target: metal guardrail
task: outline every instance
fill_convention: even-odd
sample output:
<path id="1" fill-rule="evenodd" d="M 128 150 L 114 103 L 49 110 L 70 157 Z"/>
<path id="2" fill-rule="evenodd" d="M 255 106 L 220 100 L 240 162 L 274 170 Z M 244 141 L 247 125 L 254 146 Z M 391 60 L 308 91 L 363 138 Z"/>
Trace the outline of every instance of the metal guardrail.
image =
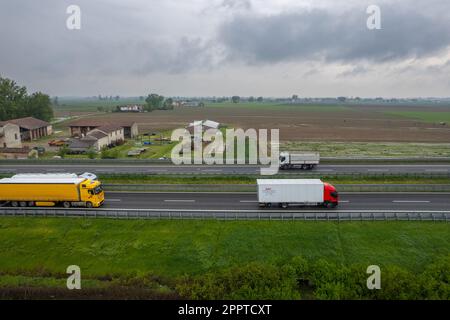
<path id="1" fill-rule="evenodd" d="M 67 158 L 65 159 L 0 159 L 0 164 L 62 164 L 60 165 L 75 164 L 83 165 L 88 164 L 111 164 L 109 165 L 118 164 L 162 164 L 169 165 L 173 162 L 169 159 L 164 160 L 154 159 L 74 159 Z M 450 163 L 450 157 L 413 157 L 415 156 L 407 157 L 367 157 L 361 156 L 345 157 L 334 156 L 336 157 L 321 157 L 321 161 L 328 163 L 335 161 L 341 162 L 350 161 L 361 162 L 366 163 L 371 161 L 378 162 L 446 162 Z"/>
<path id="2" fill-rule="evenodd" d="M 256 185 L 252 184 L 104 184 L 105 191 L 109 191 L 162 192 L 256 192 Z M 335 184 L 336 188 L 341 192 L 450 192 L 450 184 Z"/>
<path id="3" fill-rule="evenodd" d="M 223 210 L 176 210 L 154 209 L 80 209 L 73 208 L 69 209 L 6 208 L 0 208 L 0 216 L 5 217 L 58 217 L 81 218 L 101 218 L 124 219 L 171 219 L 175 220 L 182 219 L 192 220 L 199 219 L 232 220 L 273 220 L 294 221 L 298 220 L 313 221 L 435 221 L 450 222 L 450 211 L 389 211 L 351 210 L 347 211 L 335 210 L 300 211 L 264 210 L 229 211 Z"/>

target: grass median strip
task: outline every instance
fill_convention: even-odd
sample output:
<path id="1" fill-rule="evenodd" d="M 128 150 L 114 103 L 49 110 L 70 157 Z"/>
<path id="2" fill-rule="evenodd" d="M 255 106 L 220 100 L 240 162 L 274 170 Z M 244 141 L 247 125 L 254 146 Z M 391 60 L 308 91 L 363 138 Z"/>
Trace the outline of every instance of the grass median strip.
<path id="1" fill-rule="evenodd" d="M 102 182 L 109 184 L 198 184 L 202 185 L 213 184 L 221 185 L 226 184 L 238 184 L 249 185 L 256 184 L 256 179 L 262 176 L 237 175 L 223 176 L 197 176 L 157 175 L 114 175 L 100 174 L 99 177 Z M 450 184 L 450 178 L 446 177 L 435 177 L 431 178 L 423 177 L 395 176 L 343 176 L 337 177 L 332 175 L 324 174 L 321 179 L 328 182 L 336 184 L 403 184 L 407 185 L 418 184 Z M 273 178 L 311 178 L 307 175 L 303 176 L 292 176 L 286 177 L 282 175 Z"/>

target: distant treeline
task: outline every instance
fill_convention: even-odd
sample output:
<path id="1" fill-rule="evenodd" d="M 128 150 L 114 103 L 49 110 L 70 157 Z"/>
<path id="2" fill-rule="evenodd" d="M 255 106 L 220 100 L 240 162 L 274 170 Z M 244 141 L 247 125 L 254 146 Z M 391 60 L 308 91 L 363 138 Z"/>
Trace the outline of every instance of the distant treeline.
<path id="1" fill-rule="evenodd" d="M 8 120 L 18 118 L 31 116 L 46 121 L 50 121 L 53 117 L 53 110 L 51 106 L 50 97 L 44 93 L 36 92 L 28 95 L 26 87 L 17 85 L 15 81 L 5 78 L 0 77 L 0 121 Z"/>

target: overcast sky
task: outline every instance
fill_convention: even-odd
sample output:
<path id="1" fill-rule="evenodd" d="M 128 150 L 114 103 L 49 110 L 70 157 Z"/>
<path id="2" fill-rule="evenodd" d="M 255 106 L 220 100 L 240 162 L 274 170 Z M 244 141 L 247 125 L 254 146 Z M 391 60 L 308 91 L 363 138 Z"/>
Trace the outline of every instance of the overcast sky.
<path id="1" fill-rule="evenodd" d="M 284 96 L 295 94 L 302 96 L 338 96 L 389 97 L 450 96 L 450 0 L 444 0 L 156 0 L 1 0 L 0 5 L 0 75 L 12 78 L 32 91 L 38 90 L 58 96 L 116 95 L 131 96 L 156 92 L 164 95 L 201 96 L 243 95 Z M 67 8 L 71 3 L 81 7 L 81 30 L 70 30 L 66 28 Z M 373 3 L 381 8 L 381 30 L 369 30 L 365 24 L 369 16 L 365 11 Z"/>

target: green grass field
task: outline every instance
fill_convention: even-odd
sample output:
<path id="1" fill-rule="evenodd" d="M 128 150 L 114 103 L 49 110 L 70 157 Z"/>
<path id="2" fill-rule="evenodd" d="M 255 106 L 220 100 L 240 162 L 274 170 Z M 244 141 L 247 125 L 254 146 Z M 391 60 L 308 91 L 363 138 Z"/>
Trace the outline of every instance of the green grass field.
<path id="1" fill-rule="evenodd" d="M 388 111 L 390 112 L 385 112 L 386 114 L 398 116 L 407 118 L 420 120 L 422 121 L 434 123 L 438 123 L 443 122 L 450 123 L 450 112 L 445 111 L 439 112 L 416 111 Z"/>
<path id="2" fill-rule="evenodd" d="M 67 265 L 78 264 L 86 276 L 137 273 L 151 273 L 164 276 L 194 275 L 253 262 L 282 263 L 296 256 L 302 256 L 309 260 L 325 259 L 331 262 L 344 265 L 357 263 L 385 265 L 396 264 L 412 271 L 421 270 L 425 265 L 438 257 L 450 254 L 450 225 L 445 223 L 411 222 L 354 222 L 348 223 L 310 222 L 244 221 L 237 222 L 209 221 L 133 221 L 81 219 L 4 218 L 0 220 L 0 270 L 3 275 L 32 275 L 34 271 L 45 270 L 51 273 L 64 273 Z"/>

